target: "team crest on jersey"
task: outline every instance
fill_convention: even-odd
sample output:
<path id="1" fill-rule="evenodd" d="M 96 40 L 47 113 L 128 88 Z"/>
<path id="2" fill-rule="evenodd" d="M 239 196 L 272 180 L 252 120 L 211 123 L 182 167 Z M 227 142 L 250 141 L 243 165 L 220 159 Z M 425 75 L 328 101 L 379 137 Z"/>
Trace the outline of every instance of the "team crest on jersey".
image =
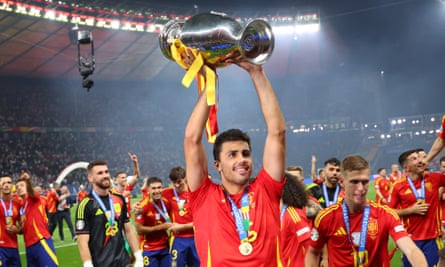
<path id="1" fill-rule="evenodd" d="M 371 238 L 375 239 L 377 237 L 378 231 L 378 221 L 375 219 L 370 219 L 368 225 L 368 234 Z"/>
<path id="2" fill-rule="evenodd" d="M 85 221 L 83 220 L 77 220 L 76 223 L 76 229 L 81 230 L 83 230 L 85 226 Z"/>
<path id="3" fill-rule="evenodd" d="M 313 241 L 317 241 L 319 239 L 319 235 L 318 231 L 314 228 L 311 232 L 311 240 Z"/>

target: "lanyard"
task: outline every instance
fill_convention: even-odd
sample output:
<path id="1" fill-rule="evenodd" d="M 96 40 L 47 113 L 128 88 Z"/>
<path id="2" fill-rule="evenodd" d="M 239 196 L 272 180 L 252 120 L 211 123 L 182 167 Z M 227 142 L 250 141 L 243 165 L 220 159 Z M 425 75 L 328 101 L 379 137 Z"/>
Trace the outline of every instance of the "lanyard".
<path id="1" fill-rule="evenodd" d="M 280 221 L 282 221 L 288 206 L 287 204 L 283 204 L 282 207 L 280 215 Z"/>
<path id="2" fill-rule="evenodd" d="M 179 198 L 178 194 L 176 190 L 176 188 L 173 188 L 174 193 L 176 200 L 179 210 L 179 211 L 183 211 L 185 202 L 185 200 Z"/>
<path id="3" fill-rule="evenodd" d="M 228 193 L 224 191 L 226 196 L 230 203 L 231 209 L 235 220 L 235 224 L 241 242 L 242 241 L 247 241 L 250 224 L 249 209 L 249 204 L 248 187 L 247 187 L 243 194 L 242 198 L 241 199 L 241 209 L 238 209 L 235 203 Z"/>
<path id="4" fill-rule="evenodd" d="M 322 184 L 323 195 L 325 200 L 326 206 L 327 207 L 328 207 L 336 203 L 337 202 L 340 189 L 340 187 L 338 184 L 336 187 L 334 195 L 333 201 L 330 201 L 329 198 L 327 190 L 327 187 L 325 183 Z"/>
<path id="5" fill-rule="evenodd" d="M 104 203 L 94 190 L 92 190 L 92 194 L 94 198 L 98 203 L 101 209 L 105 212 L 105 216 L 106 216 L 111 226 L 115 225 L 114 224 L 115 218 L 115 214 L 114 210 L 113 203 L 111 196 L 109 194 L 108 196 L 110 208 L 110 210 L 107 210 Z"/>
<path id="6" fill-rule="evenodd" d="M 160 200 L 162 207 L 162 211 L 153 199 L 153 202 L 154 206 L 156 209 L 161 215 L 165 220 L 168 223 L 172 222 L 171 221 L 169 216 L 165 205 L 162 199 L 160 199 Z"/>
<path id="7" fill-rule="evenodd" d="M 362 267 L 365 262 L 366 242 L 366 240 L 370 215 L 370 206 L 366 205 L 364 208 L 361 227 L 360 232 L 359 243 L 358 248 L 359 246 L 358 262 Z M 346 201 L 343 201 L 342 209 L 344 221 L 348 237 L 348 239 L 354 251 L 353 241 L 352 243 L 351 234 L 350 223 L 348 207 L 347 206 Z"/>
<path id="8" fill-rule="evenodd" d="M 425 181 L 423 178 L 421 181 L 421 186 L 420 190 L 417 190 L 412 181 L 410 177 L 407 177 L 407 180 L 411 189 L 413 192 L 417 200 L 425 201 L 426 196 L 425 193 Z"/>
<path id="9" fill-rule="evenodd" d="M 7 209 L 4 201 L 3 198 L 0 198 L 0 200 L 4 210 L 4 215 L 7 217 L 12 217 L 12 199 L 10 199 L 9 204 L 9 209 Z"/>
<path id="10" fill-rule="evenodd" d="M 26 200 L 24 207 L 21 207 L 20 210 L 20 216 L 21 216 L 25 215 L 28 204 L 28 200 Z"/>

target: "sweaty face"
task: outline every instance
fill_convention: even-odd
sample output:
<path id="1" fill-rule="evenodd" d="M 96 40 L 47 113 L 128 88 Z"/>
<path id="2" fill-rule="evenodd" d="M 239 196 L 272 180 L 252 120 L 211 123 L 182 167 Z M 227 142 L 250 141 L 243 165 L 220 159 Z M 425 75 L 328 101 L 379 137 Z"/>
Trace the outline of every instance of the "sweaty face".
<path id="1" fill-rule="evenodd" d="M 335 186 L 338 184 L 340 177 L 340 166 L 337 166 L 330 163 L 327 163 L 325 167 L 324 166 L 324 171 L 326 175 L 326 176 L 325 180 L 330 184 L 334 186 Z"/>
<path id="2" fill-rule="evenodd" d="M 96 186 L 102 189 L 109 189 L 111 186 L 111 181 L 109 171 L 107 166 L 105 165 L 99 165 L 93 167 L 89 176 L 90 181 Z"/>
<path id="3" fill-rule="evenodd" d="M 349 208 L 353 211 L 359 211 L 367 202 L 366 196 L 368 191 L 370 178 L 370 169 L 355 171 L 344 171 L 343 183 L 345 192 L 345 197 Z"/>
<path id="4" fill-rule="evenodd" d="M 252 170 L 252 163 L 251 152 L 248 143 L 243 141 L 230 141 L 222 144 L 221 148 L 220 157 L 220 161 L 215 161 L 215 165 L 216 169 L 220 172 L 223 183 L 224 181 L 238 185 L 242 185 L 246 184 L 251 176 Z"/>

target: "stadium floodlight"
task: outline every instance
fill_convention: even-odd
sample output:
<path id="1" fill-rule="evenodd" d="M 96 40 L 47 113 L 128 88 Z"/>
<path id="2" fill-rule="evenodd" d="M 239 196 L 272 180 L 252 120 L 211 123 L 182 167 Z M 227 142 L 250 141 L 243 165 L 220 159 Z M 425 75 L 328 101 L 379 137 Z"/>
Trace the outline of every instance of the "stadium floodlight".
<path id="1" fill-rule="evenodd" d="M 296 15 L 295 20 L 295 34 L 299 34 L 312 33 L 319 32 L 320 28 L 320 19 L 319 12 L 318 12 L 313 11 L 313 12 L 300 12 Z"/>

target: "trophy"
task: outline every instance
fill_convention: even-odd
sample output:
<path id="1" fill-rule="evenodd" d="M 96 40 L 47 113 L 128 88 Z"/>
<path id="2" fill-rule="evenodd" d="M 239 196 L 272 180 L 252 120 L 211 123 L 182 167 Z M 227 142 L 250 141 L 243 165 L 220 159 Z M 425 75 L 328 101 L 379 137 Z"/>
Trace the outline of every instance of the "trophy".
<path id="1" fill-rule="evenodd" d="M 160 34 L 159 39 L 160 47 L 162 52 L 166 58 L 174 61 L 172 56 L 171 47 L 176 39 L 181 40 L 184 45 L 191 48 L 197 48 L 202 56 L 207 65 L 214 67 L 223 67 L 228 65 L 232 62 L 242 59 L 246 59 L 252 63 L 259 65 L 265 63 L 271 55 L 274 47 L 274 37 L 270 25 L 265 21 L 261 19 L 256 19 L 252 20 L 243 26 L 238 22 L 222 13 L 211 12 L 198 14 L 187 20 L 170 20 L 164 27 Z"/>

